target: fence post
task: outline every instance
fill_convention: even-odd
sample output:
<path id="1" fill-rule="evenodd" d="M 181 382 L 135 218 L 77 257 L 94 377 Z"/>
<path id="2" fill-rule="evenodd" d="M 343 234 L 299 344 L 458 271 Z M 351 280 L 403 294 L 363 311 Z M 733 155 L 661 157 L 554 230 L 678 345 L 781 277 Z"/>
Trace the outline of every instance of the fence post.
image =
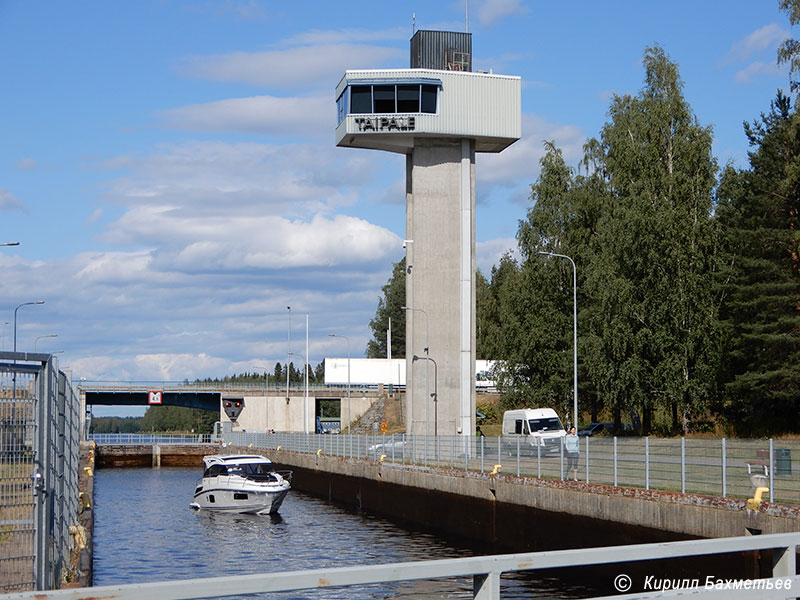
<path id="1" fill-rule="evenodd" d="M 560 450 L 560 465 L 561 477 L 561 481 L 564 481 L 565 477 L 564 476 L 564 439 L 563 437 L 559 439 L 561 439 Z"/>
<path id="2" fill-rule="evenodd" d="M 589 475 L 590 463 L 589 459 L 590 445 L 590 436 L 586 436 L 586 449 L 585 468 L 586 474 L 585 472 L 585 477 L 586 483 L 589 483 L 589 479 L 590 479 Z"/>
<path id="3" fill-rule="evenodd" d="M 649 435 L 645 439 L 645 464 L 646 478 L 645 476 L 646 484 L 646 489 L 649 490 L 650 488 L 650 452 Z"/>
<path id="4" fill-rule="evenodd" d="M 481 473 L 484 473 L 484 452 L 485 448 L 484 441 L 484 436 L 482 436 L 478 439 L 480 439 L 480 469 Z"/>
<path id="5" fill-rule="evenodd" d="M 686 448 L 685 444 L 686 442 L 686 438 L 682 436 L 681 441 L 681 492 L 686 494 L 686 456 L 685 452 Z"/>
<path id="6" fill-rule="evenodd" d="M 770 503 L 774 502 L 774 439 L 770 437 L 769 442 L 769 485 Z"/>
<path id="7" fill-rule="evenodd" d="M 542 477 L 541 470 L 541 450 L 540 446 L 537 445 L 537 477 L 540 478 Z M 519 445 L 519 438 L 518 440 L 518 449 L 517 447 L 518 461 L 519 459 L 520 452 Z"/>
<path id="8" fill-rule="evenodd" d="M 722 461 L 722 496 L 723 498 L 727 496 L 727 464 L 726 466 L 727 457 L 726 438 L 722 438 L 721 443 Z"/>
<path id="9" fill-rule="evenodd" d="M 613 461 L 614 483 L 614 487 L 618 487 L 618 440 L 617 436 L 614 436 L 613 441 Z"/>
<path id="10" fill-rule="evenodd" d="M 473 576 L 473 594 L 472 596 L 474 600 L 499 600 L 500 596 L 500 573 L 495 571 L 490 573 Z"/>

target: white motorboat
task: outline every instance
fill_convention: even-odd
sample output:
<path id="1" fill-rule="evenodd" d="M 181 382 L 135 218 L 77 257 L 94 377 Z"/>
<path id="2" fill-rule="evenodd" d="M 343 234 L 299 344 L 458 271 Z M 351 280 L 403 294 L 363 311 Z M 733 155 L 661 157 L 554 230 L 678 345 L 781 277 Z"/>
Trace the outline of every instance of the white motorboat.
<path id="1" fill-rule="evenodd" d="M 272 462 L 262 455 L 210 455 L 204 457 L 204 472 L 194 491 L 194 500 L 190 505 L 192 509 L 245 514 L 271 514 L 277 512 L 290 488 L 292 471 L 276 471 Z"/>

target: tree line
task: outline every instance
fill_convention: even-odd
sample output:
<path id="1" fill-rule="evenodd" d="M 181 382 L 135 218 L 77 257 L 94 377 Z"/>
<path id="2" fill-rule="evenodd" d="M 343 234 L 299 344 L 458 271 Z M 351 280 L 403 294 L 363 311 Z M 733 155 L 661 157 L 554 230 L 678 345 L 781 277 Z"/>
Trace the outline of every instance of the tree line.
<path id="1" fill-rule="evenodd" d="M 613 96 L 605 123 L 596 137 L 587 140 L 579 165 L 569 166 L 555 142 L 546 142 L 539 175 L 531 186 L 530 207 L 518 226 L 516 252 L 504 255 L 488 276 L 477 275 L 477 357 L 499 361 L 494 376 L 502 393 L 501 407 L 548 406 L 570 415 L 573 389 L 573 275 L 571 262 L 550 254 L 568 255 L 577 266 L 579 403 L 584 420 L 640 421 L 643 433 L 682 433 L 709 431 L 740 435 L 762 435 L 800 431 L 800 117 L 797 104 L 780 90 L 765 112 L 743 128 L 750 147 L 747 167 L 720 166 L 712 153 L 713 129 L 699 122 L 684 96 L 678 66 L 657 45 L 644 50 L 644 84 L 638 94 Z M 403 356 L 405 268 L 398 262 L 378 304 L 368 356 L 385 356 L 385 324 L 392 319 L 393 356 Z M 799 46 L 788 41 L 781 48 L 794 73 L 800 71 Z M 795 25 L 800 14 L 793 0 L 780 1 Z"/>

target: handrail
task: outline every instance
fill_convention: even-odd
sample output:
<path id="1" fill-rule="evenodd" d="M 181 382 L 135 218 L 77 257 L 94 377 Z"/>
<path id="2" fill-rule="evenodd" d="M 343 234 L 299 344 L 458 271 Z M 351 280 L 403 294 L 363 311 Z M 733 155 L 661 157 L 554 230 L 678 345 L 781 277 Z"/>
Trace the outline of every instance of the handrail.
<path id="1" fill-rule="evenodd" d="M 783 598 L 796 595 L 800 577 L 795 575 L 797 547 L 800 543 L 800 532 L 660 543 L 499 555 L 317 569 L 133 584 L 50 591 L 36 591 L 0 596 L 2 600 L 46 600 L 50 599 L 81 600 L 134 600 L 157 597 L 161 600 L 189 600 L 271 592 L 278 592 L 454 577 L 473 577 L 473 598 L 480 599 L 500 599 L 500 575 L 509 572 L 665 559 L 768 549 L 773 549 L 778 558 L 773 569 L 773 578 L 759 580 L 760 598 Z M 713 596 L 715 589 L 708 587 L 708 580 L 697 580 L 698 593 L 709 590 Z M 727 591 L 726 598 L 736 598 L 736 589 Z M 771 590 L 778 593 L 762 593 Z"/>

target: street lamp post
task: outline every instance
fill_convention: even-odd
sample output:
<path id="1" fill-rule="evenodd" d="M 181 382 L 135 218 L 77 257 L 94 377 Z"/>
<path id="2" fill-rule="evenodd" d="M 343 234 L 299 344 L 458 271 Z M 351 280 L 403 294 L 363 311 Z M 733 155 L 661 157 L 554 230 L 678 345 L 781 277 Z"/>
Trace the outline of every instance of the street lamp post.
<path id="1" fill-rule="evenodd" d="M 50 334 L 48 335 L 39 336 L 35 338 L 34 347 L 34 352 L 38 351 L 37 350 L 37 345 L 39 340 L 45 338 L 54 338 L 59 336 L 56 334 Z"/>
<path id="2" fill-rule="evenodd" d="M 347 370 L 348 374 L 347 389 L 347 403 L 348 417 L 347 430 L 348 434 L 350 433 L 351 417 L 351 407 L 350 372 L 350 362 L 351 358 L 350 345 L 350 340 L 347 336 L 335 334 L 329 334 L 330 337 L 339 337 L 344 339 L 347 341 L 348 355 L 348 365 Z"/>
<path id="3" fill-rule="evenodd" d="M 24 306 L 33 305 L 41 305 L 45 303 L 45 301 L 34 301 L 20 304 L 15 308 L 14 315 L 14 320 L 13 343 L 13 351 L 16 352 L 17 350 L 17 313 L 20 308 Z"/>
<path id="4" fill-rule="evenodd" d="M 420 312 L 426 317 L 426 346 L 424 349 L 425 356 L 429 356 L 430 337 L 429 338 L 430 327 L 429 329 L 430 322 L 428 313 L 424 309 L 410 307 L 406 306 L 402 306 L 401 309 L 405 311 L 415 311 Z M 428 403 L 426 399 L 425 405 L 426 409 L 425 422 L 425 431 L 426 439 L 429 435 L 429 412 Z M 429 380 L 429 369 L 427 361 L 426 363 L 426 398 L 430 397 Z"/>
<path id="5" fill-rule="evenodd" d="M 268 374 L 269 372 L 267 367 L 255 366 L 253 367 L 264 371 L 265 377 L 265 400 L 266 422 L 266 427 L 267 433 L 269 430 L 269 411 L 268 388 Z"/>
<path id="6" fill-rule="evenodd" d="M 438 366 L 435 360 L 429 356 L 421 357 L 414 354 L 412 362 L 419 360 L 425 360 L 433 363 L 435 371 L 434 384 L 434 393 L 430 396 L 433 398 L 434 406 L 434 436 L 438 438 Z"/>
<path id="7" fill-rule="evenodd" d="M 578 427 L 578 380 L 577 357 L 577 272 L 576 265 L 573 259 L 566 255 L 549 252 L 539 251 L 538 254 L 548 256 L 563 258 L 569 260 L 572 266 L 573 276 L 573 367 L 574 407 L 573 426 Z"/>
<path id="8" fill-rule="evenodd" d="M 15 354 L 17 351 L 17 312 L 21 307 L 31 305 L 41 305 L 45 303 L 42 299 L 39 301 L 33 301 L 19 304 L 14 311 L 13 345 L 13 350 Z M 16 427 L 16 368 L 14 371 L 12 378 L 12 427 Z M 16 364 L 16 356 L 14 359 L 14 364 Z"/>
<path id="9" fill-rule="evenodd" d="M 289 369 L 291 350 L 291 306 L 287 306 L 288 314 L 288 323 L 287 346 L 287 362 L 286 385 L 286 402 L 288 405 L 290 400 L 289 383 Z"/>

